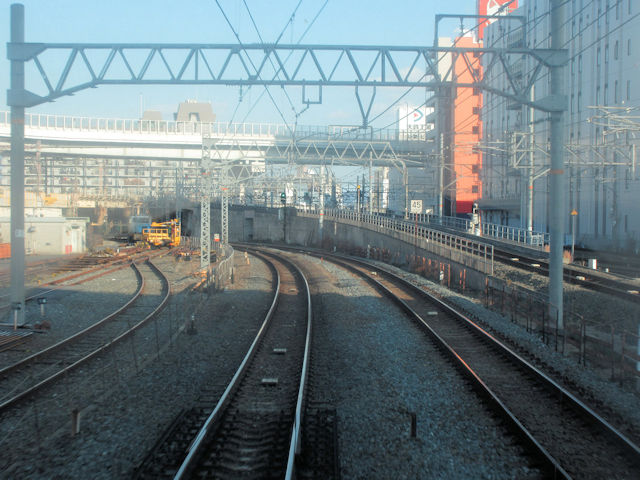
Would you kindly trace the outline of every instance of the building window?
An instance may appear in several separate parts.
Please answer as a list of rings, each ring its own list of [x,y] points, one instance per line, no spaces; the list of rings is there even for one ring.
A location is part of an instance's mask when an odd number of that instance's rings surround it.
[[[614,46],[614,59],[617,60],[618,60],[619,56],[619,42],[620,41],[616,40]]]
[[[573,93],[571,94],[570,109],[570,113],[573,113],[574,111],[574,103],[575,97]]]
[[[631,46],[631,39],[628,39],[627,46],[627,55],[630,56]]]
[[[601,26],[601,19],[602,13],[601,6],[600,2],[598,2],[597,19],[597,27],[600,28]]]
[[[601,51],[600,47],[597,48],[596,61],[596,65],[599,66],[600,66],[601,60]]]
[[[578,72],[581,73],[582,73],[582,55],[580,54],[578,58]]]
[[[621,0],[616,0],[616,4],[615,9],[616,20],[619,20],[620,16],[620,4]]]
[[[479,191],[479,189],[477,185],[473,185],[472,188],[472,193],[478,193]]]
[[[578,93],[577,102],[577,111],[580,112],[581,112],[582,108],[582,97],[581,92]]]
[[[479,132],[479,126],[475,125],[477,126],[472,126],[472,133],[474,134],[478,134]]]
[[[618,94],[619,96],[618,87],[618,80],[615,80],[614,85],[614,103],[616,103],[616,105],[619,101]]]
[[[597,86],[596,88],[595,103],[596,105],[600,105],[600,86]]]
[[[605,47],[605,63],[608,63],[609,61],[609,48],[608,43]]]
[[[603,105],[607,105],[608,103],[608,83],[605,83],[604,89],[603,100]]]

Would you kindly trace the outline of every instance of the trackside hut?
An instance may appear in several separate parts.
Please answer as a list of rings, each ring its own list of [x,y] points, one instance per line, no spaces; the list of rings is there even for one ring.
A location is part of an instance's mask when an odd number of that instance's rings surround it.
[[[52,255],[78,253],[84,253],[87,249],[87,226],[89,222],[89,217],[25,217],[25,248],[27,254],[44,255]],[[10,242],[10,218],[0,218],[0,234],[3,242]]]

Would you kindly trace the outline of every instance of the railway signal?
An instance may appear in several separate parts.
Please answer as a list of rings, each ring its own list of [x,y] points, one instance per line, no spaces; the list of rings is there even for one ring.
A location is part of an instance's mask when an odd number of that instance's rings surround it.
[[[286,203],[286,194],[285,192],[281,192],[280,196],[281,202],[284,206]]]

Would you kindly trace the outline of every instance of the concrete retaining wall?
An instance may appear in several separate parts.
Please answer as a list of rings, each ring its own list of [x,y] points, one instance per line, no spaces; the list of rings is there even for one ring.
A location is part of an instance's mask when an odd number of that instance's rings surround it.
[[[415,238],[409,232],[395,232],[374,226],[365,227],[353,221],[344,220],[338,221],[324,219],[321,226],[319,217],[300,214],[293,208],[281,209],[271,209],[262,207],[248,208],[239,208],[231,207],[230,211],[229,234],[231,242],[242,242],[253,241],[271,243],[282,243],[320,248],[358,255],[366,256],[368,251],[370,257],[382,260],[402,268],[414,270],[437,279],[442,271],[442,283],[454,286],[460,284],[467,288],[481,290],[485,288],[486,276],[483,272],[484,268],[483,259],[472,257],[440,245],[426,245],[424,239],[420,239],[414,244]],[[212,223],[211,234],[220,232],[220,209],[213,208],[211,214]]]

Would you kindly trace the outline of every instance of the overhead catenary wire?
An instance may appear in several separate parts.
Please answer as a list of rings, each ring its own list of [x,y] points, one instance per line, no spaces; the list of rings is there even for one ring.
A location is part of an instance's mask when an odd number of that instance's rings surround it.
[[[295,45],[299,45],[309,31],[320,15],[330,0],[325,0],[323,4],[305,30],[298,39]],[[264,90],[249,109],[244,117],[242,122],[244,123],[265,94]],[[282,65],[285,65],[293,53],[291,51],[284,60]],[[286,25],[278,38],[276,45],[286,29]],[[272,80],[276,78],[279,74],[280,68],[279,68]]]
[[[259,75],[259,72],[253,61],[251,57],[247,52],[236,30],[233,25],[230,21],[226,13],[221,5],[218,0],[214,0],[223,16],[229,27],[232,31],[238,42],[240,46],[245,52],[246,57],[257,74]],[[280,108],[269,90],[269,89],[266,85],[265,88],[274,106],[288,129],[293,132]]]
[[[262,36],[249,7],[246,0],[242,0],[245,7],[256,32],[261,43],[264,43]],[[290,105],[293,112],[297,117],[297,113],[289,94],[283,86],[283,91]],[[290,23],[292,18],[295,14],[295,12],[302,2],[302,0],[300,0],[294,11],[294,13],[290,19]],[[269,61],[273,69],[276,70],[276,68],[270,56]]]

